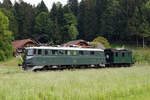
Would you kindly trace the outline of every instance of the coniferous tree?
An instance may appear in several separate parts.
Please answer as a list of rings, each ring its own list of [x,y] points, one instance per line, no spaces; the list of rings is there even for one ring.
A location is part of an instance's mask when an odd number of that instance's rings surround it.
[[[64,21],[62,29],[62,39],[63,41],[61,42],[67,42],[71,40],[75,40],[77,37],[78,36],[77,23],[76,17],[74,15],[71,11],[69,7],[67,5],[64,9],[64,13],[65,12],[63,17],[64,19]]]
[[[11,1],[9,0],[3,0],[2,7],[3,8],[7,8],[5,9],[10,10],[12,7],[13,6]]]
[[[68,4],[71,10],[76,17],[78,14],[78,6],[79,8],[78,0],[68,0]]]
[[[78,38],[81,39],[86,39],[84,38],[86,34],[85,33],[85,26],[84,22],[86,18],[85,13],[85,5],[86,7],[85,2],[86,1],[82,0],[80,3],[78,13],[79,11],[78,16],[78,29],[79,33]]]
[[[59,16],[58,9],[61,9],[58,7],[62,7],[60,5],[60,3],[54,4],[56,3],[54,3],[51,10],[50,14],[50,18],[52,21],[52,33],[53,43],[56,44],[60,44],[61,42],[61,26],[58,22],[58,21],[60,17]]]
[[[95,9],[95,3],[94,1],[96,0],[85,0],[81,2],[79,10],[81,11],[79,15],[79,26],[78,25],[79,29],[79,33],[81,34],[85,34],[82,36],[81,37],[86,40],[91,40],[96,37],[97,34],[96,29],[97,23],[97,19]],[[81,24],[82,26],[81,28],[80,26]]]
[[[39,42],[43,43],[47,43],[53,40],[51,39],[52,37],[52,33],[51,32],[52,28],[52,24],[50,19],[48,13],[44,12],[42,12],[36,17],[35,21],[34,32],[36,33],[35,36],[36,37],[38,38],[36,38]]]
[[[42,12],[44,12],[48,13],[48,9],[43,0],[41,2],[41,4],[40,2],[37,6],[37,15]]]
[[[33,6],[23,1],[21,1],[18,3],[16,2],[14,6],[14,10],[13,12],[15,16],[18,23],[18,27],[19,25],[18,29],[19,37],[18,35],[17,39],[34,38],[33,27],[35,16],[35,12]]]

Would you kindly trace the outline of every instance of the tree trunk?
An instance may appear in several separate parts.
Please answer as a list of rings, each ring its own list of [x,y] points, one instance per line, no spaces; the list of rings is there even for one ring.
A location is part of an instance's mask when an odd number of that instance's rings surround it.
[[[145,47],[145,43],[144,38],[143,36],[143,49]]]
[[[138,47],[138,43],[139,45],[138,40],[138,36],[136,39],[137,43],[137,47]]]

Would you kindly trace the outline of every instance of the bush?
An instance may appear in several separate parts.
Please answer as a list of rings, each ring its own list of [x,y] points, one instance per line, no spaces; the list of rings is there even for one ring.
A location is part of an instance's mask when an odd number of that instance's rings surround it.
[[[97,42],[91,42],[90,41],[89,46],[95,47],[93,48],[97,48]]]
[[[6,59],[5,53],[1,50],[0,51],[0,61],[5,61]]]
[[[146,64],[144,63],[149,64],[150,64],[150,51],[148,50],[141,49],[137,50],[134,50],[133,53],[133,60],[135,63],[142,64]]]
[[[95,42],[99,42],[103,44],[105,47],[106,48],[111,48],[111,47],[107,39],[103,37],[99,37],[101,36],[98,37],[93,40],[94,44]]]

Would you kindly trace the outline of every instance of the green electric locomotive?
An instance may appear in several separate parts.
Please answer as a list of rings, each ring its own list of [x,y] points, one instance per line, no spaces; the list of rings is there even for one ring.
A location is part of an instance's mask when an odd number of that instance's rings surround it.
[[[74,67],[75,68],[79,67],[79,68],[84,66],[85,67],[104,67],[106,63],[105,57],[104,50],[98,49],[80,48],[60,47],[27,47],[26,50],[24,58],[23,67],[25,70],[29,70],[44,69],[61,68],[70,68]]]

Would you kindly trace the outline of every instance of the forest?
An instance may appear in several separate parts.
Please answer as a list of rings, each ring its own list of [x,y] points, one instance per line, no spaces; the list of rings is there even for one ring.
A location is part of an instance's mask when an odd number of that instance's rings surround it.
[[[142,45],[147,45],[150,41],[150,0],[81,0],[81,3],[77,0],[68,0],[67,4],[63,5],[59,2],[53,4],[50,11],[43,0],[36,6],[23,1],[23,0],[16,1],[13,3],[9,0],[4,0],[0,4],[0,60],[9,58],[12,54],[13,48],[11,45],[11,41],[16,40],[31,38],[40,43],[47,43],[56,45],[64,43],[73,40],[79,39],[83,39],[87,41],[91,41],[98,36],[105,37],[109,42],[114,43],[121,43],[132,44],[137,46]]]

